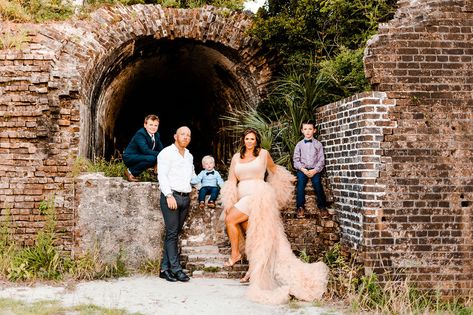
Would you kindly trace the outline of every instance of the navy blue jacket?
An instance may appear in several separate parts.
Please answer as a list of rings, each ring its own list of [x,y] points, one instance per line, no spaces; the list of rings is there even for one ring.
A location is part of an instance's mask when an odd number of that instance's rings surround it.
[[[137,131],[126,148],[124,152],[124,156],[127,155],[152,155],[156,157],[163,148],[163,145],[160,140],[159,132],[156,132],[154,136],[155,138],[155,146],[152,151],[153,144],[152,140],[145,128],[143,127]]]

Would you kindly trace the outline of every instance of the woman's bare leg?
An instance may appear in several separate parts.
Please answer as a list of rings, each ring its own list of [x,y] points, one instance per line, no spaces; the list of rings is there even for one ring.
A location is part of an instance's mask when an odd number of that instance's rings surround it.
[[[248,216],[237,209],[233,207],[229,211],[226,216],[225,221],[227,229],[227,233],[229,237],[231,245],[231,261],[237,260],[240,255],[239,248],[239,238],[240,230],[237,224],[241,224],[244,222],[248,221]]]
[[[248,227],[248,220],[245,221],[241,223],[240,224],[242,228],[245,233],[246,234]]]

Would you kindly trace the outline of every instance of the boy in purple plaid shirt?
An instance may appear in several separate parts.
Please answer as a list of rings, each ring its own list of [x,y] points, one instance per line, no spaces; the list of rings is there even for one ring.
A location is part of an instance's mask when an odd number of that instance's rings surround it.
[[[322,211],[326,211],[326,199],[323,187],[321,181],[321,173],[324,167],[324,154],[322,144],[313,137],[316,131],[315,122],[311,120],[303,123],[302,122],[301,131],[305,138],[296,144],[293,157],[294,167],[297,171],[296,202],[296,213],[298,218],[303,218],[305,209],[305,188],[309,179],[310,179],[317,197],[317,207]]]

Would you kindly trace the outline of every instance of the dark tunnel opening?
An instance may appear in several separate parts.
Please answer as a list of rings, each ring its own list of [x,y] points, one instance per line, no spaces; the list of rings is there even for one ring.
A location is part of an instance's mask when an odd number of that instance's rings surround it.
[[[218,118],[232,109],[241,108],[243,103],[255,104],[258,98],[256,88],[246,70],[238,62],[238,57],[232,50],[213,43],[204,43],[186,39],[172,40],[157,40],[151,37],[136,40],[122,50],[122,55],[126,55],[123,51],[129,51],[129,55],[114,63],[104,76],[105,87],[98,98],[96,116],[91,119],[96,121],[94,155],[108,158],[120,156],[133,135],[143,124],[144,117],[149,114],[157,114],[160,118],[159,132],[164,146],[174,143],[173,134],[178,127],[185,125],[192,130],[192,139],[189,149],[194,156],[196,166],[200,169],[200,161],[203,156],[209,154],[214,156],[218,164],[225,163],[231,151],[235,150],[228,135],[222,134],[221,127],[225,123]]]

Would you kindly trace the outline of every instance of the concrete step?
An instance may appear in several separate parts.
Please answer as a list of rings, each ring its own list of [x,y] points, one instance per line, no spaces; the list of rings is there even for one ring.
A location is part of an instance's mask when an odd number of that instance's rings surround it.
[[[248,265],[246,264],[235,264],[234,266],[230,267],[225,267],[223,263],[224,262],[187,262],[189,263],[185,264],[186,268],[191,270],[218,271],[230,271],[239,272],[248,270]]]
[[[181,255],[186,257],[188,263],[191,262],[222,262],[222,263],[227,259],[225,255],[217,254],[213,254],[200,253],[196,254],[191,254]]]
[[[232,271],[222,271],[212,272],[201,270],[197,270],[192,273],[192,277],[195,278],[220,278],[235,279],[239,279],[243,277],[245,275],[246,271],[236,271],[238,272]]]
[[[201,253],[210,254],[220,254],[219,249],[217,246],[213,245],[205,245],[203,246],[185,246],[181,247],[181,254],[197,254]]]

